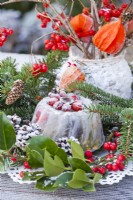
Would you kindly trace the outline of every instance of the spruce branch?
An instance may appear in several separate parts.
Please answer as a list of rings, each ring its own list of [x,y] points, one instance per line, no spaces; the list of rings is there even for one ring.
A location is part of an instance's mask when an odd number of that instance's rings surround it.
[[[129,159],[133,159],[131,155],[133,155],[133,122],[129,121],[126,122],[122,124],[121,133],[121,137],[119,139],[118,143],[119,143],[118,147],[118,151],[123,154]]]
[[[105,92],[99,88],[92,85],[84,82],[84,83],[75,82],[70,85],[69,86],[68,91],[72,91],[75,90],[79,91],[82,96],[83,94],[83,96],[91,99],[94,100],[98,101],[100,104],[109,105],[113,105],[117,106],[119,105],[121,107],[126,108],[133,107],[133,100],[130,100],[124,99],[120,97],[118,97],[109,93]]]

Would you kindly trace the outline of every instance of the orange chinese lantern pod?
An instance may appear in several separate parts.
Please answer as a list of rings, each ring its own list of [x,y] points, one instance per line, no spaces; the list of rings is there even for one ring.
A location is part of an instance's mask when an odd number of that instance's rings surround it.
[[[96,47],[102,51],[103,51],[109,54],[117,54],[122,48],[124,44],[126,36],[126,34],[124,26],[123,26],[121,18],[119,18],[118,21],[110,22],[110,23],[105,25],[100,28],[98,32],[97,32],[93,38],[93,42]]]
[[[61,78],[59,86],[60,89],[66,89],[70,83],[71,84],[72,82],[79,81],[84,81],[85,79],[85,74],[83,72],[82,73],[80,69],[73,65],[71,65],[71,66],[67,68]]]
[[[73,28],[78,35],[79,33],[81,38],[82,35],[83,33],[83,37],[86,36],[87,36],[88,32],[92,27],[93,23],[93,19],[89,16],[86,15],[82,13],[83,14],[79,14],[74,17],[70,20],[70,23]]]

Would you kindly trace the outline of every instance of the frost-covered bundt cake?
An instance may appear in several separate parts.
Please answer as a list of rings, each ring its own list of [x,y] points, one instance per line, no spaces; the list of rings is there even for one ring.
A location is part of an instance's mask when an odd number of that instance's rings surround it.
[[[87,109],[85,109],[93,103],[88,99],[84,98],[73,93],[68,93],[68,94],[64,91],[60,91],[60,93],[49,93],[49,96],[41,100],[38,104],[35,110],[35,112],[32,121],[33,123],[37,123],[41,128],[43,130],[43,134],[48,136],[55,140],[56,140],[61,137],[69,137],[73,136],[79,140],[81,144],[84,148],[88,148],[92,150],[96,150],[97,149],[102,145],[104,141],[104,137],[103,133],[102,126],[99,114],[95,114],[89,113]]]

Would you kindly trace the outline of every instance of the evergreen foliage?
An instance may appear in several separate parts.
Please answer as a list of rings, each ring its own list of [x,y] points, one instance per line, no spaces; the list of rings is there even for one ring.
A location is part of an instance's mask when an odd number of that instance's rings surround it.
[[[46,73],[41,73],[39,76],[35,77],[32,74],[32,64],[27,63],[23,65],[20,72],[19,73],[16,69],[17,65],[15,60],[11,58],[7,58],[1,61],[0,64],[0,110],[4,111],[7,114],[12,114],[16,113],[17,114],[21,117],[26,117],[30,120],[32,116],[35,108],[38,102],[38,97],[42,98],[48,94],[51,90],[53,88],[56,76],[55,72],[57,68],[59,68],[61,64],[60,64],[64,57],[67,55],[66,52],[57,51],[53,51],[48,53],[46,58],[44,57],[42,61],[40,60],[39,62],[46,62],[46,63],[48,67],[48,72]],[[14,81],[19,79],[24,82],[24,91],[23,96],[14,103],[12,105],[6,106],[5,101],[9,93],[12,88]]]
[[[80,93],[82,95],[93,100],[95,100],[101,104],[108,105],[112,105],[116,106],[120,105],[119,106],[124,108],[133,107],[133,100],[127,100],[116,96],[109,93],[105,92],[99,88],[87,83],[76,82],[78,83],[74,83],[69,86],[69,90],[78,90]]]
[[[126,154],[124,155],[129,159],[133,159],[133,157],[130,155],[133,155],[133,109],[131,108],[127,108],[129,109],[124,109],[121,113],[121,119],[122,125],[121,132],[122,136],[119,138],[119,142],[118,149],[122,154]]]

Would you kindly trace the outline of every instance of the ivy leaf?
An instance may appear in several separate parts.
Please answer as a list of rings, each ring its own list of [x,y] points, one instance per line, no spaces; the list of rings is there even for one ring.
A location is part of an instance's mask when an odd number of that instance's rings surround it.
[[[81,169],[85,171],[87,173],[93,173],[93,171],[88,164],[85,164],[87,163],[82,160],[78,158],[74,158],[70,157],[71,158],[68,158],[69,163],[74,171],[77,169]]]
[[[68,165],[68,158],[66,153],[63,149],[59,148],[58,147],[58,151],[56,153],[57,156],[60,157],[60,158],[66,166],[67,163]]]
[[[94,179],[93,180],[94,184],[99,182],[99,181],[102,177],[102,175],[98,173],[95,173]]]
[[[84,191],[89,192],[95,192],[96,190],[93,182],[91,183],[90,183],[86,186],[82,188]]]
[[[68,186],[74,189],[80,189],[88,185],[90,182],[86,174],[83,170],[79,169],[78,169],[74,172],[73,176],[72,181],[71,179],[68,183]]]
[[[16,140],[16,135],[13,127],[11,123],[7,117],[3,112],[0,112],[0,149],[2,150],[6,150],[6,151],[8,150],[15,144]]]
[[[58,177],[56,180],[54,184],[54,187],[63,187],[64,188],[68,186],[68,182],[72,179],[73,175],[73,173],[71,172],[65,172],[63,173],[59,176]]]
[[[47,149],[48,152],[50,152],[50,154],[55,155],[58,149],[58,147],[56,143],[51,139],[49,137],[43,136],[35,136],[37,137],[33,137],[28,141],[29,143],[28,147],[29,145],[29,149],[30,147],[33,151],[35,146],[36,147],[43,150]]]
[[[44,177],[42,178],[38,180],[37,179],[36,188],[39,189],[46,191],[52,192],[56,191],[58,187],[53,187],[53,186],[55,182],[55,180],[53,180],[47,177]]]
[[[36,151],[38,150],[32,150],[28,147],[27,146],[26,150],[28,157],[28,161],[29,165],[33,168],[43,167],[43,161],[44,159],[42,155],[39,151],[40,150]]]
[[[71,146],[72,154],[73,157],[78,158],[84,160],[85,160],[84,153],[84,152],[81,146],[77,143],[73,141],[70,141]]]
[[[55,154],[54,159],[53,159],[50,154],[46,149],[45,151],[44,164],[44,168],[46,175],[51,177],[56,176],[57,176],[63,172],[65,168],[63,161],[56,155]]]

